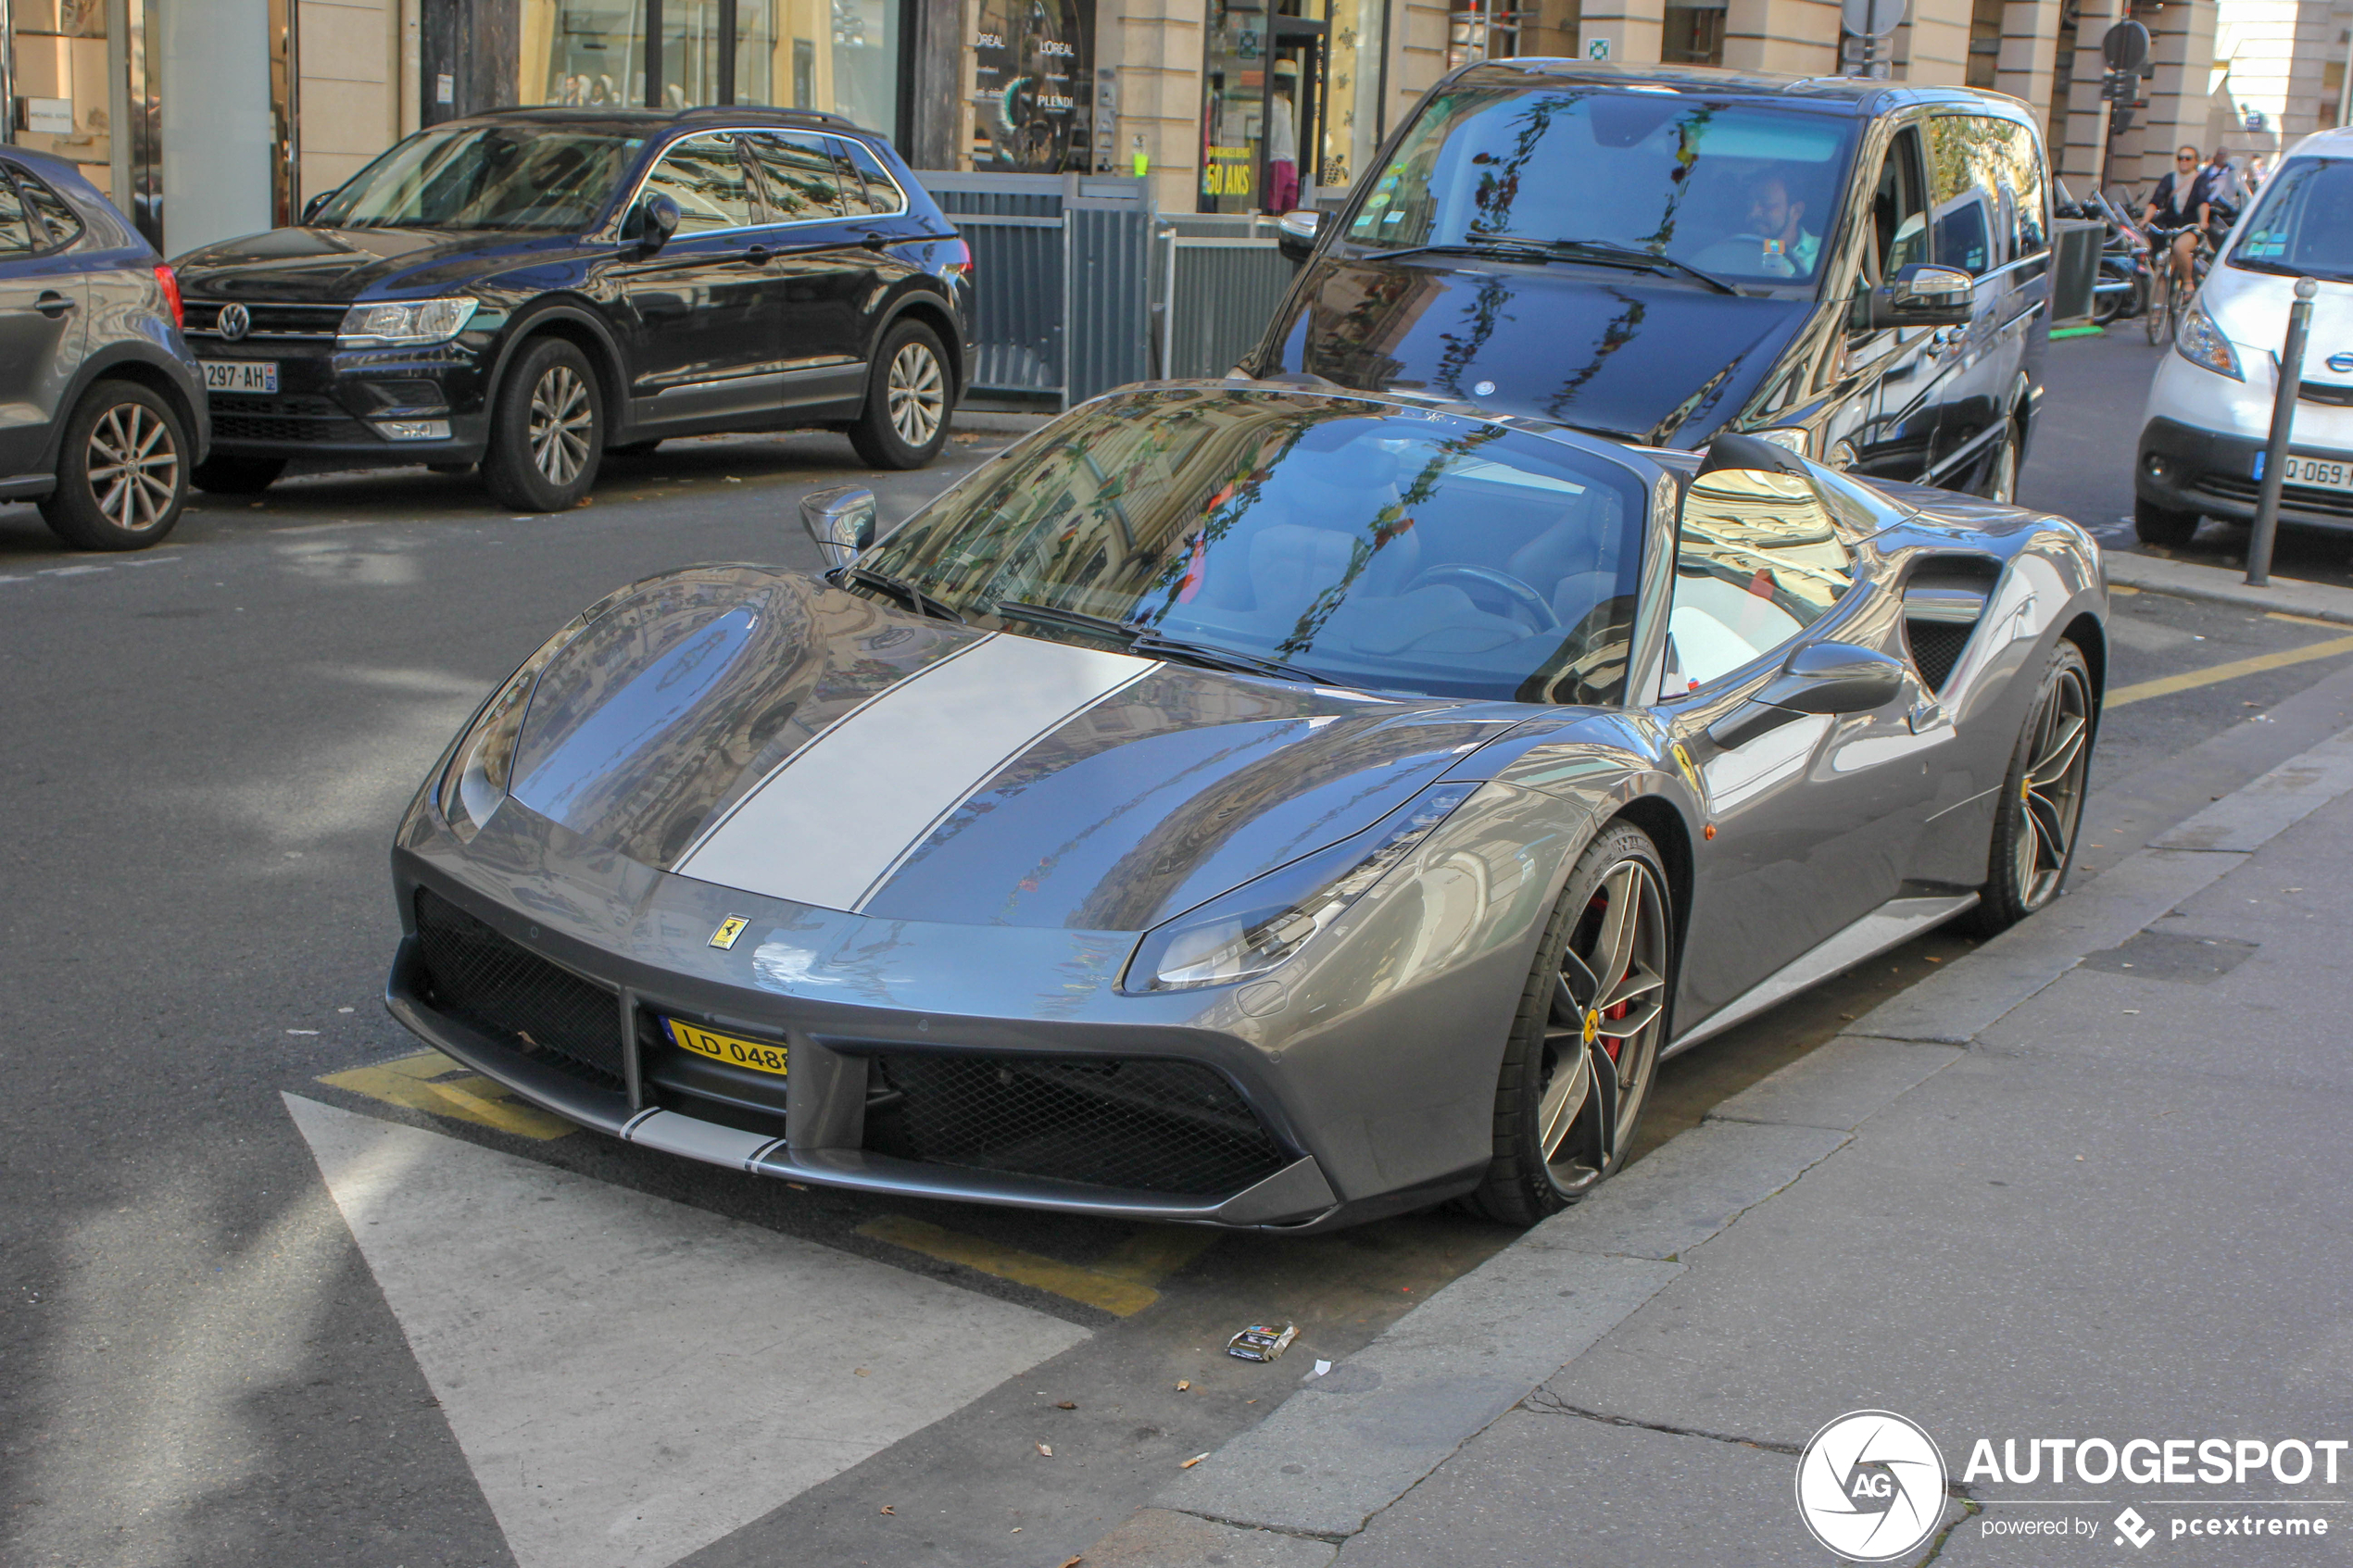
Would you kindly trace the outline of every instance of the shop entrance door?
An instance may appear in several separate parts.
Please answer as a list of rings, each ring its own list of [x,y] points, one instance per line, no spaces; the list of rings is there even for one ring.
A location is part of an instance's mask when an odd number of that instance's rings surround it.
[[[1322,0],[1212,0],[1204,67],[1198,211],[1208,213],[1262,213],[1291,210],[1314,187],[1321,145],[1326,96],[1326,24]]]
[[[1262,210],[1277,215],[1310,204],[1318,179],[1317,157],[1323,144],[1326,37],[1323,22],[1278,16],[1267,80],[1263,122],[1266,128],[1262,153]]]

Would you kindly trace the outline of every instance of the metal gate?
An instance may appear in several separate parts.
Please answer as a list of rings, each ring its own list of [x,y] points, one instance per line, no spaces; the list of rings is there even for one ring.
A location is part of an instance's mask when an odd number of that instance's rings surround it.
[[[1156,229],[1162,255],[1158,270],[1159,363],[1162,374],[1170,379],[1223,377],[1259,340],[1299,269],[1277,249],[1274,220],[1254,215],[1189,215],[1163,219]]]

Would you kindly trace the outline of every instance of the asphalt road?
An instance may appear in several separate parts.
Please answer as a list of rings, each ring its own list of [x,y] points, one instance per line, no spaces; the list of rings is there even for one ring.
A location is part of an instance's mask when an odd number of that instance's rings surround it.
[[[1302,1241],[1118,1225],[763,1184],[537,1121],[480,1082],[420,1060],[377,1000],[397,928],[384,877],[389,831],[420,775],[485,690],[575,609],[618,583],[691,560],[814,560],[792,517],[801,491],[858,477],[845,442],[814,435],[687,442],[608,470],[590,507],[555,518],[511,518],[486,507],[468,480],[411,470],[294,479],[256,502],[210,500],[152,554],[102,558],[60,553],[29,508],[0,508],[0,676],[9,698],[0,771],[10,1093],[0,1115],[0,1557],[9,1564],[1059,1564],[1122,1518],[1189,1459],[1258,1419],[1320,1358],[1337,1360],[1510,1237],[1494,1225],[1434,1212]],[[2347,667],[2343,655],[2119,704],[2095,762],[2095,867],[2296,747],[2271,709]],[[1652,1146],[1964,946],[1934,935],[1667,1063],[1645,1132]],[[2144,595],[2117,601],[2114,688],[2332,640],[2342,631]],[[2075,441],[2055,416],[2028,475],[2094,485],[2088,464],[2129,461],[2130,445]],[[937,470],[879,481],[887,521],[1005,438],[981,433]],[[1299,1323],[1298,1345],[1265,1367],[1222,1356],[1226,1336],[1265,1318]]]

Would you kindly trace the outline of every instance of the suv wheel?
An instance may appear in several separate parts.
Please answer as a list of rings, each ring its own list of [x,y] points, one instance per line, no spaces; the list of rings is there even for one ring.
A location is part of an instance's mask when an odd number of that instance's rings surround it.
[[[2176,547],[2188,544],[2196,532],[2200,520],[2199,513],[2171,510],[2136,497],[2133,520],[2134,533],[2140,543],[2169,547]]]
[[[951,382],[937,335],[919,321],[903,320],[887,331],[873,364],[865,412],[849,432],[860,458],[871,467],[905,470],[925,466],[939,453],[948,434]]]
[[[520,511],[556,511],[577,506],[593,485],[603,452],[603,418],[600,386],[582,349],[562,338],[546,337],[527,344],[501,385],[492,410],[487,447],[480,468],[489,494],[502,505]]]
[[[215,456],[195,466],[191,476],[195,486],[211,494],[251,495],[262,493],[282,475],[287,465],[286,459]]]
[[[108,381],[93,387],[66,424],[53,494],[40,504],[46,522],[65,544],[86,550],[132,550],[152,546],[172,531],[185,500],[189,480],[185,437],[179,418],[159,395],[131,383]]]

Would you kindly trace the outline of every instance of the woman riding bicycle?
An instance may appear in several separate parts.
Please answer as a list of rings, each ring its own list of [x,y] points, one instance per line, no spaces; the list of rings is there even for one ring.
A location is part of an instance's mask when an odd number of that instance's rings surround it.
[[[2177,148],[2174,169],[2159,179],[2145,207],[2144,220],[2154,243],[2160,230],[2169,235],[2175,290],[2183,295],[2196,285],[2195,258],[2200,235],[2212,220],[2213,175],[2200,165],[2200,151],[2193,144]]]

